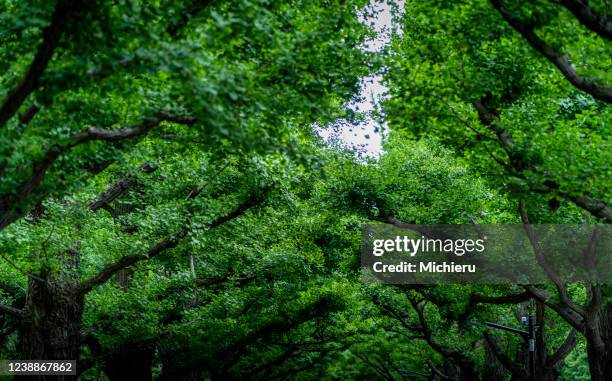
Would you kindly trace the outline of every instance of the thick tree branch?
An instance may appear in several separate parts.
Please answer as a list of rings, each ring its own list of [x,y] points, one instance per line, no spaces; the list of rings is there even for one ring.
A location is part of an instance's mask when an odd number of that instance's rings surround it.
[[[562,0],[554,2],[562,5],[570,11],[577,19],[583,25],[600,36],[609,40],[612,40],[612,21],[608,20],[606,16],[601,15],[597,13],[588,5],[588,1],[582,0]]]
[[[451,360],[461,367],[473,367],[474,364],[463,352],[446,348],[434,340],[432,332],[426,320],[424,310],[425,302],[420,302],[412,298],[408,298],[416,313],[419,321],[420,326],[424,336],[423,340],[435,351],[442,355],[442,356]]]
[[[521,368],[516,366],[512,360],[500,349],[495,338],[488,332],[484,332],[484,336],[486,343],[489,347],[497,360],[511,373],[514,378],[519,379],[527,379],[527,375],[525,371]]]
[[[175,116],[161,112],[154,118],[143,121],[141,124],[116,130],[112,130],[96,127],[90,127],[77,134],[72,137],[72,142],[66,148],[71,148],[89,141],[99,140],[106,141],[116,141],[144,135],[162,122],[166,121],[180,124],[191,125],[196,123],[197,119],[185,116]]]
[[[563,343],[552,355],[547,358],[546,363],[547,368],[555,368],[561,365],[561,363],[567,356],[572,351],[576,344],[576,330],[572,329],[566,338]]]
[[[483,125],[495,133],[499,142],[504,150],[509,154],[514,148],[515,144],[509,132],[498,125],[499,121],[499,115],[494,111],[486,107],[481,100],[471,102],[478,114],[480,120]]]
[[[594,216],[598,218],[604,219],[608,223],[612,223],[612,208],[603,201],[595,199],[585,193],[579,196],[574,196],[564,195],[568,198],[576,205],[592,214]]]
[[[3,313],[11,315],[15,317],[22,318],[23,314],[22,310],[6,305],[2,304],[0,304],[0,305],[0,313]]]
[[[557,290],[561,303],[568,307],[581,316],[584,316],[584,309],[576,303],[572,301],[567,292],[566,288],[558,274],[553,270],[545,256],[534,228],[530,223],[526,209],[524,200],[520,200],[519,205],[519,212],[525,230],[534,252],[537,261],[540,267],[542,267],[549,279],[551,279]]]
[[[588,93],[596,99],[612,104],[612,87],[602,84],[598,84],[595,80],[584,77],[577,73],[574,67],[565,56],[558,53],[541,39],[537,35],[534,31],[534,27],[522,21],[505,8],[502,0],[490,0],[490,2],[497,10],[507,22],[510,25],[538,52],[556,66],[563,75],[572,85],[578,89]]]
[[[468,303],[459,317],[459,321],[465,321],[470,315],[478,304],[492,304],[496,305],[509,304],[516,304],[521,303],[527,301],[531,299],[531,295],[527,291],[522,293],[498,296],[489,296],[476,293],[471,293]]]
[[[573,310],[566,306],[562,304],[553,303],[548,301],[549,297],[549,293],[544,290],[531,286],[524,286],[527,292],[528,292],[537,300],[543,303],[554,311],[576,330],[581,332],[584,330],[585,324],[584,317],[578,314]]]
[[[91,278],[82,282],[78,287],[78,292],[84,294],[90,291],[96,286],[104,283],[119,271],[141,261],[153,258],[161,254],[170,249],[175,248],[188,233],[188,229],[185,226],[181,231],[167,236],[152,246],[144,253],[126,255],[115,262],[104,267],[98,274]],[[263,202],[266,195],[272,187],[267,187],[257,193],[251,196],[231,212],[214,220],[208,224],[208,228],[215,228],[244,214],[251,208]]]
[[[141,261],[153,258],[166,251],[175,247],[179,244],[181,239],[188,233],[184,230],[180,232],[173,234],[167,236],[157,243],[152,246],[143,254],[135,254],[124,256],[117,261],[104,267],[97,275],[81,283],[78,287],[78,292],[84,294],[92,290],[96,286],[104,283],[120,270],[135,264]]]
[[[136,180],[136,176],[128,176],[118,180],[103,192],[89,205],[89,209],[94,212],[102,208],[108,207],[111,202],[133,186]],[[144,173],[153,173],[157,168],[152,166],[147,163],[145,163],[139,167],[138,171]]]
[[[0,198],[0,230],[19,218],[19,214],[15,212],[15,205],[18,201],[22,202],[30,197],[34,192],[38,190],[47,172],[54,163],[58,159],[73,148],[91,141],[117,141],[145,135],[153,128],[165,121],[188,125],[192,125],[196,123],[196,119],[191,117],[170,115],[166,113],[159,113],[154,119],[148,119],[137,125],[121,129],[113,130],[105,129],[97,127],[90,127],[85,129],[69,138],[67,144],[56,144],[49,148],[43,156],[32,164],[32,168],[30,176],[23,181],[14,194],[5,195]]]
[[[387,306],[383,303],[377,298],[373,298],[372,302],[378,307],[386,314],[391,317],[399,321],[404,328],[408,330],[413,331],[422,332],[422,327],[409,323],[407,320],[408,315],[404,312],[399,312],[394,309]],[[421,334],[418,338],[424,338]]]
[[[40,110],[40,108],[37,104],[33,103],[25,112],[19,115],[19,122],[23,125],[25,125],[29,123]]]
[[[522,171],[529,170],[538,173],[539,171],[527,162],[520,153],[516,153],[515,144],[510,133],[499,125],[499,116],[497,112],[486,107],[482,100],[471,102],[477,112],[481,123],[495,133],[498,139],[499,144],[506,153],[509,160],[509,164],[499,163],[508,170],[515,176],[523,178]],[[559,184],[552,182],[542,188],[530,190],[540,193],[554,193],[573,202],[575,205],[587,211],[597,218],[603,219],[608,223],[612,223],[612,209],[603,201],[593,198],[585,192],[578,196],[559,191]]]
[[[24,77],[9,93],[0,107],[0,129],[4,126],[9,119],[13,117],[27,97],[37,88],[40,78],[51,60],[69,20],[79,9],[82,4],[82,0],[59,0],[56,4],[52,15],[50,24],[43,29],[43,41],[38,45],[37,50],[31,63],[26,72]]]

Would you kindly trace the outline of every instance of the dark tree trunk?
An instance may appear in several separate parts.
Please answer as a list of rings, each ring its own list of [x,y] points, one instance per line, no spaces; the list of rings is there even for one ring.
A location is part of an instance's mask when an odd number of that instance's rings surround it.
[[[26,360],[78,360],[81,337],[81,320],[84,307],[84,299],[71,285],[43,278],[39,280],[30,278],[21,329],[19,348],[20,358]],[[29,379],[36,380],[63,380],[76,379],[76,376],[50,376],[42,377],[30,376]]]
[[[587,352],[591,377],[591,381],[607,381],[612,380],[612,303],[606,303],[598,313],[587,316],[586,323],[585,334],[587,342]]]
[[[154,344],[141,345],[128,347],[124,347],[110,355],[106,360],[103,368],[110,381],[148,381],[152,380],[152,371],[155,349]]]

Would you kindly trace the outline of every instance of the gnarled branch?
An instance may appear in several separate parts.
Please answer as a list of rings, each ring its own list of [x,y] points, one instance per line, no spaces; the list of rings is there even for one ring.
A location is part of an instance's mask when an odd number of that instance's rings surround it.
[[[501,163],[503,167],[511,170],[512,175],[523,178],[522,171],[529,170],[538,173],[539,171],[527,162],[521,153],[517,153],[514,148],[515,144],[510,133],[499,125],[499,113],[486,107],[482,100],[478,100],[471,103],[477,112],[481,123],[495,133],[501,147],[506,153],[510,163]],[[530,190],[540,193],[554,193],[569,200],[579,207],[587,211],[597,218],[603,219],[608,223],[612,223],[612,209],[604,201],[596,199],[583,192],[583,193],[577,196],[559,190],[559,184],[550,181],[548,184],[541,188]]]
[[[553,303],[547,300],[550,298],[549,293],[544,290],[531,286],[523,286],[535,299],[543,303],[554,311],[576,330],[582,332],[584,328],[585,324],[584,317],[578,314],[573,310],[563,304]]]
[[[584,77],[577,73],[574,67],[565,56],[557,52],[538,36],[534,31],[534,26],[526,23],[521,20],[505,7],[502,0],[490,0],[490,2],[497,10],[507,22],[510,25],[538,52],[557,67],[564,76],[572,85],[578,89],[588,93],[596,99],[612,104],[612,87],[604,84],[599,84],[593,79]]]

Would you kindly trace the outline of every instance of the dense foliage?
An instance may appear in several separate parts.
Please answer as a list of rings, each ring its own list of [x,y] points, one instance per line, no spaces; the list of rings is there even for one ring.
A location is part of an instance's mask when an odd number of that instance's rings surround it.
[[[602,284],[394,286],[362,281],[360,257],[363,224],[486,224],[575,223],[606,224],[612,222],[612,148],[608,139],[612,128],[611,26],[606,1],[405,1],[392,6],[398,25],[384,51],[370,52],[363,45],[374,33],[367,23],[377,4],[361,0],[103,1],[0,1],[0,335],[0,359],[76,359],[79,377],[84,380],[382,379],[527,380],[526,349],[521,338],[490,331],[480,323],[487,320],[518,327],[520,316],[533,313],[540,327],[535,340],[539,380],[609,380],[612,375],[612,290]],[[386,123],[383,151],[378,158],[364,158],[324,143],[315,130],[336,127],[335,121],[360,118],[346,106],[358,96],[362,77],[380,73],[389,91],[379,113]]]

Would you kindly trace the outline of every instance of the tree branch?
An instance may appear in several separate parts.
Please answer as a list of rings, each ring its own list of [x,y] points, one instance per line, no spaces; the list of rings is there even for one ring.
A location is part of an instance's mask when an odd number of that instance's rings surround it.
[[[527,375],[525,371],[519,367],[516,366],[513,362],[499,347],[494,337],[488,332],[484,332],[484,336],[486,343],[489,347],[499,362],[517,379],[527,379]]]
[[[427,363],[430,368],[430,370],[434,372],[439,377],[443,380],[446,381],[452,381],[455,379],[447,375],[437,368],[431,359],[427,359]]]
[[[230,364],[228,368],[232,366],[252,344],[259,340],[264,340],[275,334],[288,332],[298,327],[304,323],[325,315],[337,309],[337,303],[331,296],[325,295],[303,307],[293,315],[276,316],[271,320],[260,326],[247,334],[230,345],[220,350],[217,354],[217,358],[226,359],[226,364]]]
[[[195,124],[197,120],[195,118],[183,116],[175,116],[164,113],[158,113],[156,118],[144,120],[141,124],[121,129],[113,130],[105,129],[97,127],[89,127],[74,135],[69,140],[68,144],[56,144],[47,150],[43,157],[33,163],[31,175],[21,183],[14,194],[4,195],[0,200],[0,229],[5,227],[20,217],[14,210],[15,202],[25,200],[40,187],[45,175],[54,162],[73,148],[87,142],[99,140],[104,141],[117,141],[140,136],[147,134],[150,130],[165,121],[187,125],[191,125]]]
[[[471,102],[478,114],[480,120],[483,125],[495,133],[499,142],[500,142],[503,149],[507,152],[509,156],[515,145],[515,144],[509,132],[498,125],[499,121],[499,115],[485,106],[482,100],[479,100]]]
[[[104,283],[113,276],[117,272],[138,262],[155,257],[169,249],[176,247],[182,238],[186,235],[187,231],[184,230],[180,232],[173,234],[167,236],[157,243],[152,246],[143,254],[135,254],[124,256],[117,261],[104,267],[97,275],[81,283],[77,288],[79,293],[84,294],[92,290],[96,286]]]
[[[465,321],[473,311],[476,306],[481,303],[486,304],[493,304],[497,305],[506,304],[516,304],[527,301],[532,297],[527,291],[522,293],[508,295],[496,296],[489,296],[476,293],[472,293],[470,296],[469,301],[459,318],[459,321]]]
[[[509,164],[503,163],[499,164],[508,169],[509,166],[513,175],[523,178],[524,176],[521,172],[525,170],[529,170],[538,173],[539,171],[531,165],[527,163],[522,154],[518,153],[514,149],[515,144],[511,135],[508,131],[499,126],[499,116],[495,111],[490,109],[484,105],[483,100],[471,102],[478,113],[481,123],[494,132],[502,149],[506,152],[509,160]],[[535,190],[530,189],[539,193],[555,193],[569,200],[579,207],[587,211],[596,217],[606,220],[607,223],[612,223],[612,209],[603,201],[591,197],[587,194],[583,193],[579,196],[572,195],[559,191],[559,185],[553,182],[543,188]]]
[[[453,360],[460,364],[472,363],[462,352],[454,350],[450,350],[444,347],[434,340],[432,332],[427,323],[424,313],[424,302],[417,301],[412,298],[408,299],[416,312],[425,342],[435,351],[445,357]]]
[[[77,288],[79,293],[84,294],[90,291],[96,286],[104,283],[120,270],[135,264],[141,261],[150,259],[157,256],[170,249],[175,248],[188,233],[188,229],[184,227],[181,231],[167,236],[152,246],[144,253],[126,255],[115,262],[104,267],[98,274],[91,278],[82,282]],[[257,193],[251,196],[235,209],[226,215],[219,217],[207,225],[210,228],[215,228],[242,215],[251,208],[263,202],[265,196],[272,187],[267,187]]]
[[[586,78],[577,73],[574,67],[565,56],[558,53],[541,39],[537,35],[534,31],[534,27],[522,21],[514,15],[508,9],[504,7],[502,0],[490,0],[490,2],[497,10],[507,22],[510,25],[538,52],[556,66],[563,75],[572,85],[578,89],[588,93],[596,99],[603,101],[607,103],[612,103],[612,87],[602,84],[597,84],[596,81],[590,78]]]
[[[40,108],[37,104],[33,103],[25,112],[19,115],[19,122],[23,125],[25,125],[29,123],[40,110]]]
[[[89,209],[94,212],[102,208],[106,208],[110,203],[127,190],[132,187],[135,181],[135,176],[128,176],[118,180],[103,192],[99,194],[97,198],[89,205]],[[137,171],[145,173],[153,173],[157,168],[152,166],[147,163],[142,164]]]
[[[569,10],[577,19],[583,25],[600,36],[609,40],[612,40],[612,21],[609,21],[606,16],[601,15],[597,13],[588,5],[588,1],[582,0],[561,0],[555,2],[560,4]]]
[[[572,329],[566,338],[561,346],[546,360],[546,366],[549,368],[555,368],[559,366],[562,361],[566,358],[576,345],[576,330]]]
[[[40,78],[47,67],[53,56],[54,52],[58,46],[62,35],[70,18],[79,10],[83,0],[59,0],[56,4],[52,15],[50,24],[43,29],[43,40],[38,46],[34,57],[23,78],[10,92],[0,107],[0,128],[4,127],[7,121],[15,115],[19,108],[29,95],[37,88]]]
[[[579,196],[570,196],[564,195],[567,197],[575,204],[585,210],[586,210],[594,216],[598,218],[604,219],[608,223],[612,223],[612,208],[607,205],[604,201],[598,200],[593,198],[587,194],[583,194]]]
[[[548,302],[549,294],[544,290],[527,285],[523,287],[537,300],[543,303],[554,311],[576,330],[582,332],[585,325],[583,316],[576,313],[575,311],[564,305]]]
[[[289,345],[282,353],[281,355],[269,361],[261,363],[250,369],[245,373],[240,376],[247,378],[252,378],[256,375],[268,369],[281,364],[285,363],[292,357],[299,353],[301,351],[294,345]]]
[[[584,309],[576,303],[572,301],[568,294],[564,284],[558,274],[552,269],[543,252],[536,233],[533,227],[530,223],[526,209],[524,200],[520,200],[519,205],[519,213],[529,240],[533,248],[536,259],[539,265],[543,268],[549,279],[551,279],[557,290],[561,303],[573,310],[579,315],[584,316]]]
[[[6,305],[2,304],[1,304],[0,305],[0,313],[2,312],[11,315],[15,317],[20,318],[24,315],[23,314],[22,310]]]

